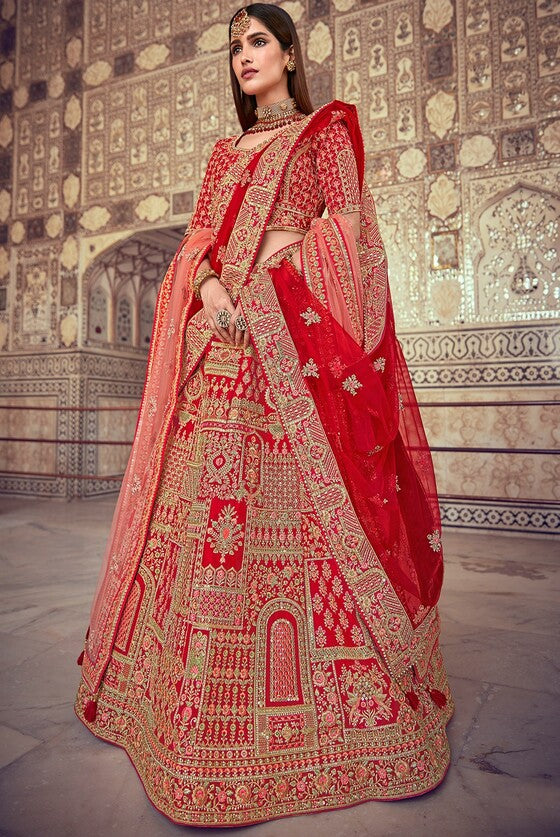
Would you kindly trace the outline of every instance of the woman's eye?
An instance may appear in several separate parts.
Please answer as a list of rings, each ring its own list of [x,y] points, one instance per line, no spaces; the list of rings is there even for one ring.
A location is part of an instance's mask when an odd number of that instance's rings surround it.
[[[253,42],[253,46],[267,45],[267,40],[260,38],[258,38]],[[232,56],[233,56],[237,54],[241,51],[241,46],[237,45],[231,48],[231,52]]]

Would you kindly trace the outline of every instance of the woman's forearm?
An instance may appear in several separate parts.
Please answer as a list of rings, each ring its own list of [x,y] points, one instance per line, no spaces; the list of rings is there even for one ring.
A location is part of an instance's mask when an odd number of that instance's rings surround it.
[[[218,274],[211,265],[208,257],[205,257],[200,263],[193,281],[194,296],[199,299],[201,298],[201,288],[206,285],[209,279],[219,280]]]
[[[211,266],[210,261],[208,256],[205,256],[200,263],[197,271],[197,275],[201,274],[205,271],[212,269]]]

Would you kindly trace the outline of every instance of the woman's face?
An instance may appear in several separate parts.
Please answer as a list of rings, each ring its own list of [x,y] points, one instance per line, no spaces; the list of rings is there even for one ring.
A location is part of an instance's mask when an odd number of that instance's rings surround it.
[[[289,97],[286,66],[291,56],[291,50],[283,51],[279,42],[260,20],[250,17],[250,25],[245,33],[231,40],[230,46],[232,66],[243,93],[256,96],[257,104],[262,106]]]

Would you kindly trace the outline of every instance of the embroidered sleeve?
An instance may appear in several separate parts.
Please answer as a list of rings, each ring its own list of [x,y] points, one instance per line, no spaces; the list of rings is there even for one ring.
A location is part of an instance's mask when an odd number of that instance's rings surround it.
[[[210,210],[215,184],[215,176],[217,167],[218,151],[218,143],[216,143],[209,159],[203,181],[193,214],[188,227],[189,231],[202,228],[209,228],[213,227]]]
[[[314,139],[316,167],[319,183],[328,213],[347,213],[359,211],[361,207],[360,192],[357,166],[354,152],[349,134],[345,125],[339,121],[328,126],[318,133]]]

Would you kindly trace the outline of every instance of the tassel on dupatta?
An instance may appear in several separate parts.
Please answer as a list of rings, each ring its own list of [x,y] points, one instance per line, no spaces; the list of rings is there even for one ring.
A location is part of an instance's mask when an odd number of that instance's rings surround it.
[[[97,698],[95,697],[88,700],[85,705],[84,712],[84,716],[85,720],[91,723],[95,721],[97,713]]]
[[[430,689],[429,693],[431,697],[434,702],[439,708],[443,708],[447,704],[447,699],[444,693],[439,690],[435,689]]]

